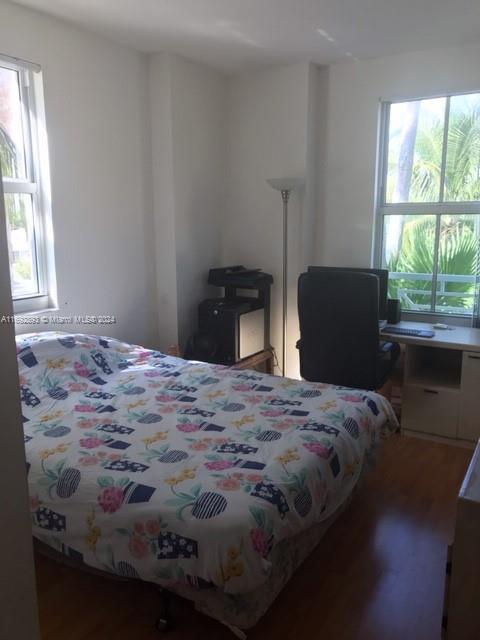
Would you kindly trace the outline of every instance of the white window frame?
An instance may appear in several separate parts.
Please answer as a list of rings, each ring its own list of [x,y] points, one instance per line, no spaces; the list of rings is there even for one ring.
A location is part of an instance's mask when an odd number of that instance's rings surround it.
[[[480,89],[467,91],[419,97],[411,97],[404,99],[384,100],[380,101],[379,132],[377,158],[377,179],[375,212],[374,255],[374,263],[378,268],[382,268],[384,224],[387,215],[432,215],[436,217],[434,266],[434,270],[432,274],[432,290],[430,311],[418,310],[402,310],[402,314],[407,314],[411,317],[416,316],[434,318],[454,318],[471,320],[472,313],[460,314],[446,313],[435,309],[436,305],[438,274],[438,255],[441,219],[441,215],[480,214],[480,201],[448,201],[444,199],[448,131],[451,97],[480,93]],[[443,144],[439,194],[439,201],[430,203],[387,203],[386,199],[388,171],[388,150],[389,146],[390,112],[390,105],[401,102],[414,102],[434,98],[446,98]]]
[[[35,267],[38,290],[34,293],[13,297],[13,306],[15,314],[40,311],[57,306],[51,211],[50,179],[43,93],[43,81],[40,67],[33,63],[20,60],[0,53],[0,66],[18,72],[20,81],[20,92],[22,111],[22,119],[25,143],[25,155],[26,177],[22,179],[2,177],[3,190],[4,194],[32,194],[32,202],[35,252]]]

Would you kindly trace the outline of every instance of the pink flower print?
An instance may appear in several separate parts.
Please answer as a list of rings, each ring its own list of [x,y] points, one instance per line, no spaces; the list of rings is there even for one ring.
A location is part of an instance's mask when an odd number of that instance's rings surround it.
[[[228,491],[234,490],[238,490],[240,487],[240,481],[235,478],[231,477],[229,478],[224,478],[220,479],[217,483],[218,488]]]
[[[222,437],[218,437],[214,439],[215,444],[220,445],[222,445],[228,443],[229,439],[227,438]],[[207,441],[211,441],[211,439],[209,438],[205,440]]]
[[[156,400],[159,402],[170,402],[175,400],[176,399],[175,396],[174,396],[167,394],[161,393],[163,394],[157,394],[156,396]]]
[[[205,467],[210,470],[223,470],[234,467],[234,463],[226,460],[214,460],[216,461],[212,461],[205,463]]]
[[[267,556],[269,551],[269,540],[264,530],[260,528],[255,528],[250,531],[250,536],[254,550],[258,553],[263,557]]]
[[[132,556],[138,559],[142,559],[147,555],[148,549],[148,544],[145,539],[139,536],[133,535],[128,544],[128,548]]]
[[[245,401],[253,405],[258,404],[259,404],[265,400],[265,396],[255,395],[245,395],[244,397]]]
[[[263,481],[263,476],[260,474],[250,474],[246,476],[247,481],[251,483],[258,483]]]
[[[113,461],[118,460],[122,458],[122,454],[112,453],[108,455],[108,459]],[[101,453],[97,454],[100,455],[100,454]]]
[[[283,410],[275,409],[270,409],[268,410],[262,411],[261,414],[262,415],[266,417],[277,417],[283,415]]]
[[[36,495],[31,497],[30,498],[30,509],[31,511],[35,511],[39,508],[40,504],[40,501],[38,495]]]
[[[19,381],[21,385],[28,385],[28,381],[26,377],[27,376],[21,375],[19,377]]]
[[[96,409],[93,405],[89,405],[78,404],[74,406],[74,410],[78,412],[89,412],[91,413],[96,411]]]
[[[293,426],[297,426],[301,425],[305,421],[295,421],[291,419],[285,419],[280,421],[276,422],[272,425],[275,429],[283,430],[287,430],[293,427]]]
[[[140,535],[144,535],[145,531],[143,523],[139,522],[135,522],[137,523],[134,523],[134,530],[136,534]]]
[[[198,431],[200,427],[196,424],[194,423],[190,423],[186,422],[188,423],[181,423],[177,424],[177,428],[179,431],[186,432],[193,432]]]
[[[244,383],[240,383],[238,384],[232,385],[233,390],[241,392],[245,392],[249,391],[251,387],[248,384]]]
[[[74,363],[74,370],[77,375],[83,377],[88,377],[91,375],[91,371],[82,363],[78,361]]]
[[[79,463],[83,466],[91,466],[95,465],[99,463],[99,458],[95,456],[89,456],[91,455],[87,456],[84,456],[79,459]]]
[[[322,444],[318,442],[310,442],[308,443],[304,443],[303,445],[309,452],[313,453],[322,458],[328,458],[330,453],[330,449]]]
[[[85,391],[88,387],[88,384],[83,382],[71,382],[67,384],[67,385],[70,391],[77,392],[81,392]]]
[[[362,402],[362,398],[360,396],[356,395],[344,395],[343,394],[342,399],[348,402],[357,403],[358,403]]]
[[[158,409],[160,412],[161,413],[167,414],[168,413],[172,413],[176,411],[176,405],[165,405],[167,406],[163,406]]]
[[[202,441],[198,441],[200,442],[195,442],[190,445],[190,449],[194,450],[195,451],[204,451],[209,449],[209,444]]]
[[[89,437],[87,438],[82,438],[79,442],[81,446],[88,449],[92,449],[100,446],[104,444],[104,442],[102,439],[95,437]]]
[[[233,472],[235,473],[231,474],[233,478],[240,479],[242,479],[244,475],[243,473],[237,472]]]
[[[93,428],[97,425],[98,421],[97,419],[92,419],[80,418],[77,424],[78,427],[84,429]]]
[[[148,520],[145,525],[145,528],[148,535],[154,537],[158,536],[161,530],[160,523],[156,520]]]
[[[163,374],[159,371],[153,370],[149,370],[144,373],[145,377],[151,377],[149,378],[158,377],[162,375]]]
[[[124,495],[122,489],[118,487],[113,486],[103,489],[97,500],[99,505],[105,513],[113,513],[117,511],[121,506],[123,501]]]

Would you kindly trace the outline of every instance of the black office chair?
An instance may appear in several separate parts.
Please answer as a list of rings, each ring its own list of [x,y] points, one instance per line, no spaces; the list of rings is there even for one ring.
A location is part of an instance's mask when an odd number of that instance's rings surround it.
[[[399,344],[389,343],[381,344],[379,333],[379,284],[376,275],[347,271],[313,272],[300,274],[298,285],[298,308],[300,327],[300,339],[297,344],[300,354],[300,371],[305,380],[368,390],[380,389],[386,382],[400,353]]]

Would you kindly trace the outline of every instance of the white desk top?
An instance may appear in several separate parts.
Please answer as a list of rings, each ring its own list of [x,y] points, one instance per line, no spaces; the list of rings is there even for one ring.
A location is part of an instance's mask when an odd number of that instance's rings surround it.
[[[428,330],[433,330],[436,334],[431,338],[416,337],[393,334],[389,334],[384,331],[380,331],[380,336],[382,340],[388,339],[393,342],[408,344],[412,344],[465,351],[476,351],[480,352],[480,329],[474,328],[456,326],[452,326],[448,329],[435,329],[432,324],[428,323],[402,321],[394,326],[409,328]]]

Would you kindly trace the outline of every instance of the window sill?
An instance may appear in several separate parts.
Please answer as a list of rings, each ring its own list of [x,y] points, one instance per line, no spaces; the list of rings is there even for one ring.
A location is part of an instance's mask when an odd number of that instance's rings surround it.
[[[402,310],[401,319],[405,321],[416,322],[425,322],[434,324],[439,322],[456,326],[473,327],[473,315],[457,315],[437,313],[414,311]]]

